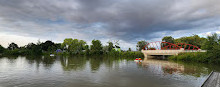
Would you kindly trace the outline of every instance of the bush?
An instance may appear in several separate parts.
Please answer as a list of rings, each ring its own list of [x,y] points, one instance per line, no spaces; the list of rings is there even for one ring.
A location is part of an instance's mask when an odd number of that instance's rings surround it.
[[[205,52],[196,52],[194,53],[182,53],[178,55],[168,57],[169,60],[184,61],[190,61],[197,62],[208,63],[212,63],[213,61],[212,59],[211,61],[209,54]]]

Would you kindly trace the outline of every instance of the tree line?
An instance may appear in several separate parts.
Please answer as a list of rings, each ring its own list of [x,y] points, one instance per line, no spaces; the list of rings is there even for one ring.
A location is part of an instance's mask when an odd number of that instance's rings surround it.
[[[190,61],[200,62],[207,63],[220,63],[220,36],[217,34],[215,33],[209,36],[207,36],[207,38],[200,37],[197,35],[195,35],[187,37],[183,37],[175,39],[173,37],[169,36],[164,37],[162,40],[163,41],[171,43],[182,43],[191,44],[196,46],[202,49],[203,50],[207,50],[207,52],[203,53],[198,52],[196,53],[183,53],[177,56],[170,56],[169,59],[173,60]]]
[[[3,55],[42,55],[43,53],[55,51],[53,50],[58,49],[62,46],[61,45],[60,43],[55,43],[51,41],[47,40],[49,41],[42,42],[38,41],[35,45],[35,43],[30,43],[24,46],[19,47],[16,43],[13,42],[9,44],[10,45],[6,48],[5,48],[0,45],[0,54]]]
[[[24,46],[19,47],[16,43],[13,42],[9,44],[10,45],[6,48],[5,48],[0,45],[0,54],[3,55],[46,55],[50,54],[65,55],[87,55],[85,56],[94,55],[100,55],[115,56],[134,57],[143,57],[143,54],[139,51],[132,51],[130,47],[128,50],[121,50],[118,42],[114,43],[109,41],[105,46],[102,44],[100,40],[92,40],[91,45],[89,45],[83,40],[74,39],[70,38],[65,38],[67,39],[64,39],[63,43],[55,43],[49,40],[42,42],[38,41],[35,45],[35,43],[30,43]],[[138,42],[137,45],[137,49],[140,49],[140,46],[138,48],[138,45],[142,45]],[[62,51],[63,52],[56,52],[58,49]]]

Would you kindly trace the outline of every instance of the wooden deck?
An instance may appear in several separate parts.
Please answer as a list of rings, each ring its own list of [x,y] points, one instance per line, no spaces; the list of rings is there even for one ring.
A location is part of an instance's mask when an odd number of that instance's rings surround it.
[[[220,73],[218,72],[211,72],[209,76],[206,80],[202,85],[201,87],[220,87]]]

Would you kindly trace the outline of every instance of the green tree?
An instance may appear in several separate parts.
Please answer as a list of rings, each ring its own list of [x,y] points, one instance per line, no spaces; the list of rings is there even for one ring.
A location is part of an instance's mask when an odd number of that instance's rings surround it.
[[[108,53],[109,52],[108,49],[110,47],[106,46],[103,46],[103,53]]]
[[[87,49],[85,48],[86,42],[84,40],[80,40],[79,43],[78,50],[80,50],[81,51]]]
[[[205,43],[204,48],[207,49],[207,52],[211,60],[211,62],[219,63],[220,61],[219,62],[220,58],[220,44],[219,40],[220,42],[220,37],[215,33],[213,34],[212,35],[207,37],[207,41]]]
[[[197,35],[192,35],[194,36],[182,37],[174,40],[175,44],[179,43],[183,43],[190,44],[194,45],[200,48],[201,48],[206,41],[208,39],[200,37]],[[188,48],[188,47],[187,46],[187,48]]]
[[[109,52],[112,51],[112,50],[114,47],[112,42],[108,42],[108,50]]]
[[[72,45],[72,40],[74,39],[70,38],[67,38],[63,40],[65,41],[61,44],[61,48],[66,49],[69,53],[70,51],[70,50],[69,46]]]
[[[25,46],[25,50],[22,50],[22,54],[25,55],[38,55],[42,54],[41,44],[28,43],[30,44],[26,45]],[[24,51],[24,52],[23,53],[23,51]]]
[[[0,45],[0,53],[2,53],[6,50],[5,49],[4,47]]]
[[[61,49],[61,43],[55,43],[56,50],[57,49]]]
[[[82,40],[75,39],[73,40],[72,38],[68,38],[66,39],[65,39],[61,46],[63,48],[68,50],[68,52],[75,54],[77,54],[82,53],[83,49],[84,51],[85,49],[86,42]]]
[[[207,39],[203,47],[205,49],[209,50],[213,50],[215,47],[216,46],[219,44],[219,38],[217,34],[216,33],[212,35],[207,37]]]
[[[10,44],[9,43],[8,49],[10,50],[14,50],[19,48],[18,45],[13,42]]]
[[[141,51],[144,47],[144,46],[148,44],[146,41],[142,40],[143,41],[138,41],[136,46],[138,51]]]
[[[100,40],[92,40],[91,50],[92,54],[102,54],[102,50],[103,48]]]
[[[34,44],[31,50],[33,55],[41,55],[42,53],[41,45],[39,44],[35,45],[37,44]]]
[[[85,55],[90,55],[90,52],[89,45],[85,45],[84,49],[85,47]]]
[[[44,51],[48,51],[50,49],[47,49],[51,46],[54,46],[55,45],[54,42],[53,42],[49,40],[47,40],[47,41],[41,44],[43,52]]]
[[[130,47],[128,50],[128,51],[132,51]]]
[[[164,37],[163,37],[162,41],[172,43],[174,43],[174,38],[171,36],[166,36]]]
[[[48,51],[51,52],[55,52],[56,48],[53,44],[52,46],[49,46]]]

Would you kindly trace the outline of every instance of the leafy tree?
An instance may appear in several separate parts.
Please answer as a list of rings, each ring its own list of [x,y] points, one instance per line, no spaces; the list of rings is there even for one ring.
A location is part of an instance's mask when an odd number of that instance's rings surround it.
[[[42,53],[41,46],[39,45],[34,44],[31,50],[32,52],[32,54],[37,55],[41,55]]]
[[[3,53],[5,50],[5,48],[0,45],[0,53]]]
[[[70,38],[67,38],[63,40],[65,41],[61,44],[61,48],[66,49],[68,50],[66,51],[70,51],[69,47],[72,43],[72,40],[74,39]]]
[[[43,52],[44,51],[48,51],[48,49],[50,46],[54,46],[55,45],[54,42],[53,42],[49,40],[47,40],[47,41],[41,44]]]
[[[205,43],[204,47],[202,48],[207,49],[207,52],[210,57],[211,61],[212,62],[219,63],[220,61],[219,62],[220,56],[220,45],[219,40],[220,42],[220,37],[215,33],[216,34],[212,34],[212,35],[207,37],[207,41]]]
[[[53,45],[51,46],[49,46],[48,51],[50,52],[54,52],[56,49],[57,48]]]
[[[106,46],[103,46],[103,51],[104,53],[111,52],[107,49],[110,47]]]
[[[32,43],[28,43],[25,47],[27,49],[31,49],[37,44]]]
[[[162,38],[162,40],[163,42],[174,43],[174,38],[171,36],[166,36]],[[167,43],[161,43],[161,48],[162,48],[168,45]],[[156,49],[154,48],[148,48],[151,49]]]
[[[132,51],[130,47],[128,50],[128,51]]]
[[[39,44],[29,43],[29,44],[25,46],[25,50],[26,49],[24,53],[21,54],[32,55],[38,55],[42,54],[42,52],[41,45]],[[22,53],[24,51],[23,49]]]
[[[203,62],[214,63],[220,63],[220,37],[215,33],[216,34],[212,34],[212,35],[207,37],[207,39],[199,38],[196,36],[195,35],[193,36],[181,38],[182,40],[186,41],[186,42],[191,40],[192,42],[187,42],[189,43],[193,43],[198,45],[198,43],[195,43],[196,42],[200,40],[202,41],[200,42],[204,42],[204,46],[203,44],[202,49],[206,49],[208,51],[205,53],[184,53],[180,55],[176,56],[173,56],[169,58],[175,60],[191,61]],[[195,40],[195,42],[193,42],[193,40]],[[192,39],[193,37],[194,39]]]
[[[162,41],[172,43],[174,43],[174,38],[171,36],[166,36],[164,37],[163,37]]]
[[[90,50],[88,45],[85,45],[84,49],[85,47],[85,55],[89,55],[90,54]]]
[[[146,41],[142,40],[143,41],[138,41],[136,46],[138,51],[141,51],[144,47],[147,43],[148,44]]]
[[[13,42],[10,44],[9,43],[8,49],[10,50],[14,50],[19,48],[18,45]]]
[[[213,50],[215,47],[216,46],[219,44],[219,39],[217,34],[216,33],[212,35],[207,37],[207,40],[204,45],[203,48],[209,50]]]
[[[182,37],[174,40],[174,41],[177,45],[177,43],[182,43],[191,44],[196,46],[200,48],[203,46],[207,39],[205,38],[199,37],[198,35],[195,35],[187,37]],[[187,46],[187,48],[188,48],[188,47]]]
[[[82,51],[80,50],[85,50],[85,48],[86,42],[84,40],[80,40],[79,43],[79,44],[78,50]]]
[[[92,54],[102,54],[102,48],[103,48],[100,40],[92,40],[91,50]]]
[[[109,52],[112,51],[112,50],[114,47],[112,42],[108,42],[108,50]]]
[[[61,43],[55,43],[56,50],[57,49],[61,49]]]
[[[63,48],[68,50],[68,52],[70,52],[74,54],[82,53],[83,49],[84,51],[85,49],[86,42],[82,40],[75,39],[73,40],[72,38],[68,38],[66,39],[65,39],[61,46]]]

